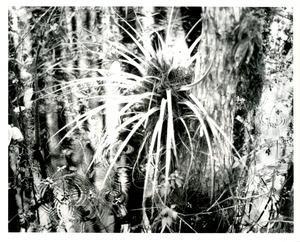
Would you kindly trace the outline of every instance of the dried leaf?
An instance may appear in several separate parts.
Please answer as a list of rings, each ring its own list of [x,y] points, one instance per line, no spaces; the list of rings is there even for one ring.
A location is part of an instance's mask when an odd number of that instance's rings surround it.
[[[23,106],[19,106],[15,108],[14,107],[14,112],[17,113],[21,112],[21,111],[25,110],[25,107]]]
[[[31,99],[33,94],[33,88],[30,88],[26,90],[24,94],[24,98],[23,99],[25,108],[27,109],[31,107],[32,103]]]
[[[20,142],[20,141],[24,141],[22,140],[24,139],[22,134],[20,130],[16,127],[12,127],[11,131],[12,133],[12,139],[16,140]]]

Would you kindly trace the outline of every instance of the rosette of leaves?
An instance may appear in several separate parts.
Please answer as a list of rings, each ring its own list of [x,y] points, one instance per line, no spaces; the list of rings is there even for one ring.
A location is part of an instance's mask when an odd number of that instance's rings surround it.
[[[110,43],[120,57],[117,62],[133,66],[139,73],[135,74],[122,71],[115,72],[112,77],[107,70],[101,69],[96,70],[102,77],[87,78],[68,82],[69,87],[91,81],[97,81],[99,86],[117,86],[123,95],[114,96],[114,101],[120,105],[120,109],[117,115],[121,121],[116,128],[116,132],[122,135],[122,141],[117,150],[110,159],[109,166],[104,177],[103,186],[109,179],[124,150],[132,140],[136,140],[135,145],[136,154],[135,159],[130,162],[134,172],[138,173],[143,180],[142,213],[142,223],[146,232],[150,225],[150,221],[154,221],[154,215],[162,213],[164,207],[172,205],[172,192],[179,188],[182,192],[189,187],[191,170],[194,169],[196,152],[200,148],[200,140],[205,143],[203,150],[207,157],[211,177],[210,192],[211,199],[214,191],[214,159],[212,149],[212,135],[218,140],[224,139],[231,145],[230,140],[212,118],[207,113],[201,101],[196,98],[190,91],[195,85],[201,82],[203,78],[195,79],[196,74],[192,71],[197,55],[190,56],[202,37],[197,38],[188,50],[188,59],[180,61],[186,64],[181,67],[170,58],[168,54],[169,48],[160,34],[156,32],[159,43],[158,48],[145,47],[142,41],[143,35],[130,26],[130,24],[125,22],[131,30],[130,32],[120,25],[119,26],[132,40],[138,50],[137,54],[132,52],[120,43]],[[77,117],[63,128],[71,127],[63,139],[69,135],[85,121],[98,112],[107,112],[109,108],[105,103]],[[114,147],[116,141],[108,140],[109,134],[105,131],[94,155],[100,157],[106,150]],[[90,168],[96,161],[96,157],[91,161]],[[96,97],[105,100],[105,94]],[[170,225],[169,220],[164,222],[164,225]],[[150,210],[146,209],[150,202]],[[180,199],[184,200],[184,195]]]

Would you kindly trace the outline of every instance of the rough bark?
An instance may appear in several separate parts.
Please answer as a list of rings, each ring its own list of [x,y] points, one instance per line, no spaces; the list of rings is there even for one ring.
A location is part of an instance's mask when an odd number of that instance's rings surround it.
[[[193,92],[204,106],[208,114],[224,132],[225,136],[213,137],[213,148],[214,164],[209,168],[210,172],[206,172],[203,176],[216,181],[215,187],[221,186],[228,181],[228,174],[225,172],[231,167],[232,161],[232,148],[229,144],[233,142],[233,125],[235,109],[236,86],[240,79],[236,71],[233,56],[233,50],[236,44],[234,36],[234,29],[239,21],[241,14],[241,8],[236,8],[222,7],[218,8],[212,7],[203,8],[202,33],[202,38],[198,49],[199,55],[195,68],[199,70],[197,80],[203,78],[200,84],[195,87]]]

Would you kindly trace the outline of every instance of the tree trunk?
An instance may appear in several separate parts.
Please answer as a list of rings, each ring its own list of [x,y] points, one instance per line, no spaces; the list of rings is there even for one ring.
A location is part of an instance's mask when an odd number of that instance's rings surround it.
[[[233,58],[233,49],[235,45],[235,42],[233,38],[233,32],[239,20],[240,14],[241,16],[240,8],[204,8],[202,24],[202,39],[199,48],[199,58],[197,63],[200,67],[200,71],[198,75],[198,79],[203,78],[202,82],[197,86],[195,88],[194,92],[203,104],[207,112],[216,122],[221,128],[224,131],[230,142],[232,142],[232,134],[235,97],[236,86],[240,78],[236,73]],[[215,155],[217,155],[218,159],[215,164],[217,168],[222,169],[230,166],[231,162],[230,156],[231,154],[228,144],[223,139],[224,148],[220,147],[226,152],[222,158],[216,149]]]
[[[253,29],[251,33],[243,27],[248,24],[249,19],[242,15],[243,11],[241,8],[236,8],[222,7],[218,8],[212,7],[207,7],[203,9],[202,32],[202,38],[198,49],[199,53],[195,69],[199,68],[199,71],[197,80],[202,79],[199,85],[196,86],[193,91],[205,108],[209,117],[212,118],[223,132],[222,134],[213,127],[211,127],[213,146],[213,162],[205,176],[212,180],[211,185],[214,189],[218,187],[221,189],[225,183],[229,183],[229,176],[233,161],[233,156],[238,156],[232,147],[233,143],[233,128],[236,106],[237,84],[243,79],[239,70],[240,67],[243,63],[248,61],[252,54],[248,45],[260,29]],[[213,189],[210,186],[209,190]]]

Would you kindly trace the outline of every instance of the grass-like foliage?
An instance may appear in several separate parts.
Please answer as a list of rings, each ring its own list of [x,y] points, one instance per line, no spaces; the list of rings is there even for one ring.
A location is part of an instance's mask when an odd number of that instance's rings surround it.
[[[111,138],[111,134],[104,129],[94,155],[86,172],[91,172],[92,167],[106,160],[109,165],[103,177],[101,186],[97,188],[100,192],[104,189],[119,165],[128,146],[133,145],[137,155],[125,164],[133,169],[132,173],[133,181],[139,176],[142,181],[142,220],[143,228],[156,232],[161,231],[180,231],[181,223],[185,227],[193,228],[183,219],[188,208],[189,193],[200,191],[205,196],[210,197],[204,207],[213,203],[215,188],[215,158],[212,146],[219,146],[212,143],[212,139],[219,141],[225,140],[229,148],[235,150],[227,136],[206,111],[201,101],[190,92],[191,88],[201,82],[201,78],[197,81],[193,69],[196,56],[178,62],[174,56],[170,58],[169,53],[169,48],[159,33],[154,33],[159,39],[155,50],[144,46],[142,40],[145,33],[139,33],[127,23],[129,28],[134,32],[135,37],[125,28],[119,25],[132,39],[138,49],[138,54],[134,54],[123,45],[119,43],[111,43],[121,58],[113,63],[110,70],[96,70],[102,77],[87,78],[68,82],[63,88],[71,88],[77,85],[83,86],[89,83],[95,83],[99,87],[113,87],[118,89],[121,94],[117,95],[106,94],[93,97],[103,101],[103,104],[77,117],[57,132],[54,136],[62,131],[67,130],[58,145],[70,136],[94,115],[100,112],[107,114],[110,110],[110,104],[105,100],[113,98],[114,104],[118,106],[118,111],[114,115],[119,121],[115,129],[119,136],[116,140]],[[122,63],[129,65],[139,71],[139,76],[121,71],[120,67]],[[189,57],[200,40],[201,36],[195,40],[188,50]],[[204,173],[210,174],[204,180]],[[173,27],[169,22],[168,30]],[[225,151],[220,149],[219,154]],[[202,182],[207,184],[201,186]]]

